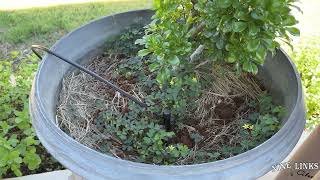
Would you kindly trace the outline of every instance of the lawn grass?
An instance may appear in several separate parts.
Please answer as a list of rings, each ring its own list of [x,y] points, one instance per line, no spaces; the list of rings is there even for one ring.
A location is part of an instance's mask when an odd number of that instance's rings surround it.
[[[33,8],[24,10],[10,11],[0,11],[0,42],[6,42],[11,44],[24,43],[33,38],[47,38],[50,34],[55,33],[60,36],[89,21],[105,15],[137,9],[141,9],[150,7],[150,1],[146,0],[118,0],[120,1],[102,2],[95,2],[71,5],[64,5],[42,8]]]

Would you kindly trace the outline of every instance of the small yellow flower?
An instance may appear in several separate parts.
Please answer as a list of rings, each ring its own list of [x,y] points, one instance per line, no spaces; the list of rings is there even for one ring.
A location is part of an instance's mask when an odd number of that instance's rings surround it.
[[[245,124],[242,126],[244,129],[248,129],[250,125],[249,124]]]
[[[172,79],[170,82],[170,85],[174,85],[174,81]]]
[[[193,82],[197,82],[197,78],[195,77],[193,77],[192,80]]]
[[[251,130],[255,127],[251,124],[245,124],[242,126],[244,129],[248,129]]]
[[[168,147],[170,151],[172,151],[176,148],[172,145],[169,145]]]

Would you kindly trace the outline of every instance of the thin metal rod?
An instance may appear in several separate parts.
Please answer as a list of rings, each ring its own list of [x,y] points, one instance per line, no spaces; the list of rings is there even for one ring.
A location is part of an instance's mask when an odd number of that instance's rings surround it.
[[[42,59],[41,55],[35,50],[37,49],[42,50],[50,54],[55,56],[60,59],[69,64],[90,75],[102,82],[112,89],[118,92],[123,96],[124,96],[138,104],[142,107],[147,107],[147,104],[138,100],[138,99],[128,93],[117,86],[111,83],[94,72],[89,70],[85,68],[79,64],[66,59],[60,55],[54,52],[43,46],[39,45],[32,45],[31,50],[35,53],[38,58]]]

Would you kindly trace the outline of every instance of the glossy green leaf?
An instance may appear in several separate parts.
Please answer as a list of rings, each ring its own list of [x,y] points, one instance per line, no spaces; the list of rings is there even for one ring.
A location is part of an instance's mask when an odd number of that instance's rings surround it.
[[[247,49],[250,51],[254,51],[258,48],[260,44],[260,40],[258,39],[253,39],[249,41],[247,45]]]
[[[256,53],[256,57],[258,58],[255,58],[258,63],[259,61],[259,64],[263,64],[264,61],[267,53],[267,50],[261,46],[257,49]]]
[[[239,10],[239,11],[236,12],[234,16],[236,19],[243,20],[248,20],[248,16],[247,12]]]
[[[271,39],[262,39],[262,41],[263,41],[265,46],[268,47],[272,46],[273,40]]]
[[[272,5],[271,6],[272,9],[278,10],[280,7],[281,9],[281,7],[283,3],[282,2],[278,0],[271,1]]]
[[[243,22],[233,22],[233,26],[232,24],[233,30],[235,32],[240,32],[244,31],[247,27],[247,23]]]
[[[223,27],[223,31],[224,33],[231,32],[233,28],[232,23],[228,22],[226,22]]]
[[[227,8],[231,6],[232,4],[232,0],[216,0],[217,6],[223,8]]]
[[[298,28],[294,27],[289,27],[285,29],[292,35],[295,36],[300,36],[300,30]]]
[[[243,70],[245,70],[245,71],[253,74],[257,74],[258,73],[258,69],[257,65],[249,61],[245,61],[247,62],[244,62],[243,66]]]
[[[149,54],[151,52],[147,49],[143,49],[139,51],[138,52],[138,56],[143,57]]]
[[[255,25],[249,25],[249,33],[251,36],[255,36],[259,31],[258,27]]]
[[[251,15],[251,17],[258,20],[262,19],[262,16],[257,13],[256,11],[252,11],[250,15]]]
[[[156,71],[159,67],[159,64],[157,63],[153,63],[149,65],[149,70],[152,72]]]
[[[289,16],[283,21],[283,25],[288,26],[292,26],[296,24],[297,24],[297,19],[296,21],[295,17],[290,15],[291,16]]]
[[[219,49],[223,49],[224,47],[224,43],[223,39],[220,38],[216,43],[216,47]]]
[[[169,59],[169,63],[172,65],[178,65],[180,62],[179,58],[177,56],[173,56],[173,57]]]
[[[135,44],[137,44],[141,45],[145,44],[145,40],[143,39],[137,39],[135,42]]]

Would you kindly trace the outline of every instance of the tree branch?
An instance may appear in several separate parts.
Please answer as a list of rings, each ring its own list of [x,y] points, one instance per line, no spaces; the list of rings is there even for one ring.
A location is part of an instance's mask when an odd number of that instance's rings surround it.
[[[188,33],[189,37],[193,37],[195,36],[204,29],[205,25],[204,21],[203,23],[202,21],[201,23],[191,29],[190,30]],[[199,45],[197,49],[191,54],[190,58],[190,62],[193,62],[203,51],[205,46],[203,45]]]
[[[203,30],[205,26],[205,24],[206,23],[202,22],[197,26],[196,26],[191,29],[190,30],[188,33],[190,37],[193,37]]]
[[[196,58],[200,56],[200,55],[203,51],[205,46],[203,45],[199,45],[197,49],[191,54],[190,58],[190,62],[193,62]]]

